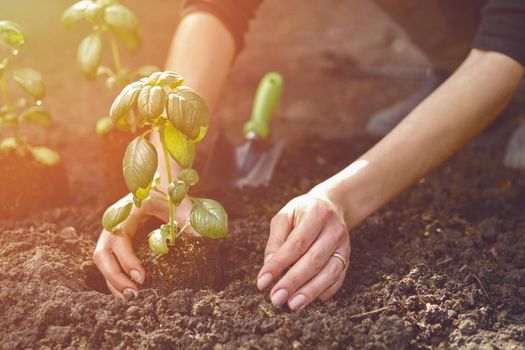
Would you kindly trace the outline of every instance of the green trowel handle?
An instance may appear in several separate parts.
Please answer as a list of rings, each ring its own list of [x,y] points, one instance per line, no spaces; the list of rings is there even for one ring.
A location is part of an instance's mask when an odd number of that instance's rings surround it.
[[[250,119],[244,126],[243,132],[245,136],[252,132],[262,139],[267,139],[269,134],[269,125],[274,111],[280,100],[283,90],[283,86],[284,84],[282,76],[276,72],[270,72],[264,76],[260,82],[256,92]]]

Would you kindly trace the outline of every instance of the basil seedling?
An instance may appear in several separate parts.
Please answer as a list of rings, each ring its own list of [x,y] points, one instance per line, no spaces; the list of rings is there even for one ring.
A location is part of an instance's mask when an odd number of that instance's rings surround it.
[[[111,232],[115,232],[119,226],[131,213],[133,206],[140,207],[144,200],[156,200],[165,201],[169,207],[169,222],[149,234],[148,242],[151,250],[157,254],[165,254],[175,243],[177,238],[190,226],[202,236],[212,238],[221,238],[228,234],[228,216],[221,204],[216,201],[209,199],[191,197],[187,192],[200,180],[196,170],[192,168],[195,156],[196,144],[204,138],[208,129],[208,109],[203,99],[194,91],[182,85],[183,77],[171,71],[153,73],[149,76],[128,84],[116,98],[110,110],[110,120],[117,128],[129,130],[130,123],[135,122],[144,127],[144,131],[128,144],[123,161],[123,176],[130,193],[105,211],[102,221],[104,228]],[[163,158],[166,170],[166,174],[158,174],[158,157],[156,148],[146,137],[152,133],[158,133],[162,146]],[[175,220],[175,211],[185,198],[192,200],[193,206],[187,222],[181,223]],[[170,158],[176,161],[183,169],[173,178],[170,168]],[[169,185],[166,192],[158,187],[162,175]],[[133,121],[129,117],[136,109],[136,117]]]
[[[70,29],[74,23],[84,19],[91,27],[91,31],[80,43],[77,54],[77,63],[83,75],[89,80],[94,80],[100,76],[106,76],[105,85],[110,90],[114,88],[122,88],[137,79],[148,76],[159,69],[153,66],[144,66],[134,71],[123,67],[121,63],[118,41],[131,52],[136,52],[140,48],[141,42],[140,26],[137,16],[128,8],[115,0],[82,0],[67,8],[62,16],[62,22],[66,29]],[[107,117],[98,120],[96,129],[98,136],[106,135],[113,125]],[[104,42],[109,42],[113,63],[112,67],[103,64]],[[136,131],[138,124],[133,113],[128,116],[129,123],[125,123],[132,131]]]
[[[29,153],[35,160],[44,165],[52,166],[58,163],[61,159],[58,153],[46,147],[36,147],[29,144],[26,137],[21,134],[20,126],[26,123],[48,128],[52,125],[51,114],[42,106],[42,101],[45,95],[45,87],[41,73],[31,68],[12,68],[13,60],[18,54],[25,41],[25,37],[18,24],[3,19],[0,23],[0,87],[3,103],[0,107],[0,127],[10,128],[12,136],[4,139],[0,142],[0,152],[6,153],[14,151],[23,156]],[[30,101],[22,96],[14,101],[8,84],[9,77],[32,99]],[[6,56],[2,57],[4,52],[8,52]]]

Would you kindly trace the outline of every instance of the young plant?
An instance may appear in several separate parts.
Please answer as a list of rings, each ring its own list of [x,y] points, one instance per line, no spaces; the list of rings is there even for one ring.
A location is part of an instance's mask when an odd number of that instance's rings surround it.
[[[108,208],[103,215],[102,223],[105,229],[113,233],[130,214],[133,206],[140,207],[144,199],[165,201],[169,207],[169,222],[149,234],[148,241],[150,249],[158,255],[167,253],[170,245],[174,245],[177,239],[191,225],[196,232],[205,237],[214,238],[224,237],[228,232],[227,214],[221,204],[211,199],[193,198],[188,193],[189,189],[199,181],[199,175],[192,167],[195,156],[196,144],[205,137],[208,127],[208,109],[203,99],[191,89],[182,85],[184,79],[172,71],[152,73],[149,77],[143,78],[126,86],[114,101],[110,113],[111,122],[119,128],[128,129],[130,121],[129,116],[136,107],[139,113],[133,121],[146,129],[127,146],[123,161],[123,175],[130,194]],[[166,173],[161,175],[156,172],[158,163],[157,152],[154,145],[145,137],[152,133],[158,133],[163,151]],[[175,211],[186,197],[194,204],[187,222],[175,222]],[[174,179],[171,171],[169,161],[170,156],[183,168]],[[165,192],[158,187],[163,175],[169,188]]]
[[[78,49],[77,61],[82,74],[89,80],[94,80],[100,76],[106,76],[105,86],[110,90],[116,87],[121,89],[131,82],[156,72],[158,68],[151,66],[144,66],[134,71],[123,67],[121,63],[118,41],[133,54],[138,50],[141,44],[140,24],[137,17],[132,11],[115,0],[83,0],[74,4],[63,13],[62,22],[66,29],[70,29],[73,24],[84,19],[92,28],[91,33],[83,39]],[[97,123],[97,133],[101,136],[106,134],[110,131],[112,124],[108,118],[102,118]],[[104,42],[109,43],[113,61],[113,67],[102,64],[104,48]],[[128,117],[127,126],[135,133],[138,123],[132,112]]]
[[[11,130],[12,136],[4,139],[0,142],[0,153],[6,153],[15,152],[22,156],[29,154],[37,161],[43,165],[52,166],[61,161],[58,153],[46,147],[36,147],[29,144],[26,137],[21,135],[20,128],[22,124],[32,124],[47,128],[51,126],[52,122],[50,114],[41,104],[45,94],[45,87],[41,73],[31,68],[18,68],[14,69],[11,67],[13,58],[18,54],[20,47],[25,43],[25,37],[19,26],[14,22],[3,20],[0,24],[0,87],[3,103],[0,107],[0,128],[7,128]],[[30,101],[22,97],[14,100],[8,85],[8,78],[10,78],[17,84],[34,100]]]

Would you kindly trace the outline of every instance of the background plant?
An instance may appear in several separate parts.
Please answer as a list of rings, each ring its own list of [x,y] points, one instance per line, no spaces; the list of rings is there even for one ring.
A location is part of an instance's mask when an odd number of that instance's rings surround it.
[[[11,21],[4,20],[0,22],[0,87],[3,103],[0,107],[0,128],[7,128],[11,130],[12,136],[4,139],[0,142],[0,149],[1,153],[16,152],[21,156],[31,154],[35,160],[45,165],[51,166],[61,161],[58,153],[46,147],[36,147],[29,144],[26,137],[21,134],[20,130],[21,124],[34,124],[48,129],[52,123],[50,114],[42,105],[42,101],[45,95],[45,87],[41,73],[32,68],[12,68],[13,60],[18,54],[25,41],[25,37],[19,25]],[[12,79],[32,100],[21,97],[14,99],[9,88],[8,78]]]
[[[98,77],[106,76],[105,86],[110,90],[116,87],[121,89],[132,81],[145,77],[159,69],[153,66],[144,66],[136,70],[130,70],[122,66],[118,41],[131,53],[137,52],[141,44],[141,30],[137,16],[128,8],[115,0],[82,0],[72,5],[63,13],[62,20],[63,25],[69,30],[75,22],[83,20],[91,26],[91,33],[83,39],[79,46],[77,56],[77,63],[83,75],[89,80],[94,80]],[[102,135],[107,134],[111,128],[112,124],[108,118],[102,118],[97,123],[97,134]],[[112,66],[102,64],[104,50],[104,43],[109,46],[112,58]],[[131,131],[135,132],[138,124],[133,113],[128,116],[129,120],[126,125]]]
[[[110,121],[119,128],[129,129],[130,116],[136,107],[138,111],[132,121],[146,129],[127,146],[123,161],[123,175],[130,194],[107,209],[103,216],[102,223],[105,229],[113,233],[130,214],[133,206],[140,207],[144,199],[165,201],[169,207],[169,222],[149,234],[148,242],[151,250],[157,254],[167,254],[170,245],[174,245],[176,240],[190,226],[201,235],[210,238],[222,238],[228,233],[228,217],[222,205],[215,200],[191,197],[188,193],[189,189],[199,181],[199,175],[192,167],[195,156],[196,144],[204,138],[207,132],[209,123],[207,106],[202,98],[190,88],[182,86],[183,78],[174,72],[168,71],[154,73],[126,86],[114,101],[110,113]],[[146,137],[152,133],[158,133],[162,144],[166,173],[161,175],[156,172],[158,164],[157,150]],[[191,199],[193,206],[189,218],[185,223],[175,222],[175,210],[185,198]],[[174,179],[170,169],[170,156],[183,168]],[[168,184],[167,192],[158,187],[162,176],[165,176]]]

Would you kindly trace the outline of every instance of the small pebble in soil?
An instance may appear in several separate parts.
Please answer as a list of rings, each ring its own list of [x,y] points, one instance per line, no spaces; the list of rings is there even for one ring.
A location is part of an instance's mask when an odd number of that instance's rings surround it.
[[[60,236],[65,239],[74,239],[78,238],[76,231],[77,230],[73,227],[69,226],[64,228],[60,231]]]
[[[125,301],[127,302],[131,301],[135,299],[135,295],[133,291],[130,289],[126,289],[123,294]]]
[[[470,335],[475,333],[477,329],[477,327],[473,321],[469,319],[468,319],[461,321],[458,328],[463,335]]]

